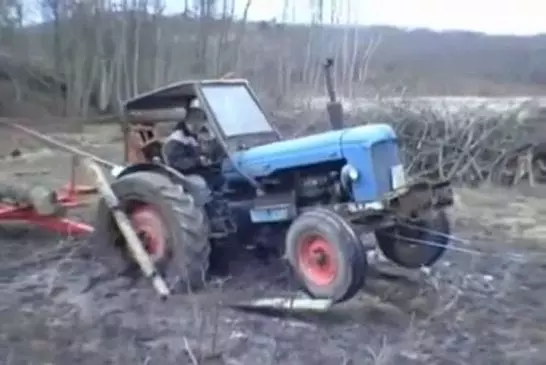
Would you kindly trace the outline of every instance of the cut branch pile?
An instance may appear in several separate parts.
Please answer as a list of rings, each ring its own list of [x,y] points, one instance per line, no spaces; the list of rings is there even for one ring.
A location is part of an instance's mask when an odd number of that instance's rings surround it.
[[[409,175],[416,177],[424,177],[432,179],[446,179],[466,185],[475,186],[485,182],[507,186],[527,181],[531,184],[546,183],[546,114],[543,118],[537,112],[531,117],[522,118],[522,109],[500,112],[482,108],[463,109],[441,112],[436,108],[398,103],[386,106],[372,119],[373,123],[389,123],[395,128],[400,139]]]

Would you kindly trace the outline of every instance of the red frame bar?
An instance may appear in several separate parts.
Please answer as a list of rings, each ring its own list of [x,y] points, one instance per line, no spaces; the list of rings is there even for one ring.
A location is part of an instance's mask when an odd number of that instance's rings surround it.
[[[14,128],[43,142],[61,149],[72,154],[72,159],[69,183],[56,193],[58,194],[57,202],[64,208],[71,208],[87,204],[79,199],[83,195],[93,194],[97,192],[96,187],[76,184],[76,168],[79,158],[83,156],[98,158],[76,148],[62,144],[38,132],[15,123],[13,123],[6,119],[0,118],[0,124],[4,124]],[[32,207],[26,206],[16,206],[0,202],[0,223],[3,221],[18,221],[30,223],[54,232],[67,235],[79,235],[92,233],[95,228],[85,223],[73,221],[64,217],[39,215]],[[102,160],[103,163],[109,164],[108,161]]]
[[[3,221],[22,221],[30,223],[53,232],[65,235],[84,235],[92,233],[94,230],[93,226],[87,224],[82,222],[77,222],[66,218],[53,216],[45,216],[37,214],[31,207],[21,207],[0,203],[0,223]],[[63,208],[70,208],[85,205],[85,203],[79,200],[77,192],[68,190],[59,196],[59,202]]]

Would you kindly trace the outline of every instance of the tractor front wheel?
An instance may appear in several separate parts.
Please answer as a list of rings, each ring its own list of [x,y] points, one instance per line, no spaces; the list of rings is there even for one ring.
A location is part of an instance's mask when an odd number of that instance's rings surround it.
[[[358,237],[350,226],[341,216],[327,209],[318,208],[300,215],[292,224],[286,234],[285,254],[295,274],[303,288],[311,297],[319,299],[329,299],[335,302],[345,301],[353,297],[363,286],[367,267],[367,260],[365,250]]]
[[[376,231],[376,237],[377,243],[386,258],[403,267],[410,269],[414,269],[431,266],[442,257],[449,243],[450,225],[448,218],[445,211],[432,211],[429,216],[418,221],[405,223],[401,222],[391,227],[381,229]]]
[[[205,282],[205,275],[209,266],[210,245],[208,220],[202,207],[196,205],[194,198],[166,176],[152,172],[134,172],[113,182],[112,188],[118,199],[122,209],[128,216],[150,257],[171,288],[175,289],[181,285],[185,288],[199,289]],[[101,247],[109,257],[109,265],[124,266],[120,271],[125,271],[135,265],[129,254],[124,241],[104,201],[99,201],[93,245]]]

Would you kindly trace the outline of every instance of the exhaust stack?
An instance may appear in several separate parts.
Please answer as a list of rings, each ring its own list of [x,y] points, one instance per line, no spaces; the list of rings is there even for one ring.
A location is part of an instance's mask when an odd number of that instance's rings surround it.
[[[326,89],[328,96],[329,100],[327,104],[327,110],[330,124],[333,130],[339,130],[344,128],[343,106],[337,99],[334,87],[333,78],[333,73],[332,69],[334,64],[334,60],[332,58],[328,58],[324,65],[324,70]]]

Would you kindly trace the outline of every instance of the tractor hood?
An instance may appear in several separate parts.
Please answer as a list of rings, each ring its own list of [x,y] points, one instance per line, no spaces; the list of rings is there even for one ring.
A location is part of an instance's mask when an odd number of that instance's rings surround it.
[[[381,141],[397,139],[395,133],[388,124],[372,124],[322,133],[299,138],[281,141],[236,152],[233,156],[233,163],[237,164],[237,169],[252,177],[260,177],[269,175],[277,171],[344,159],[342,145],[346,147],[350,144],[357,144],[363,147],[369,147]],[[233,167],[224,165],[224,171],[229,172]]]

